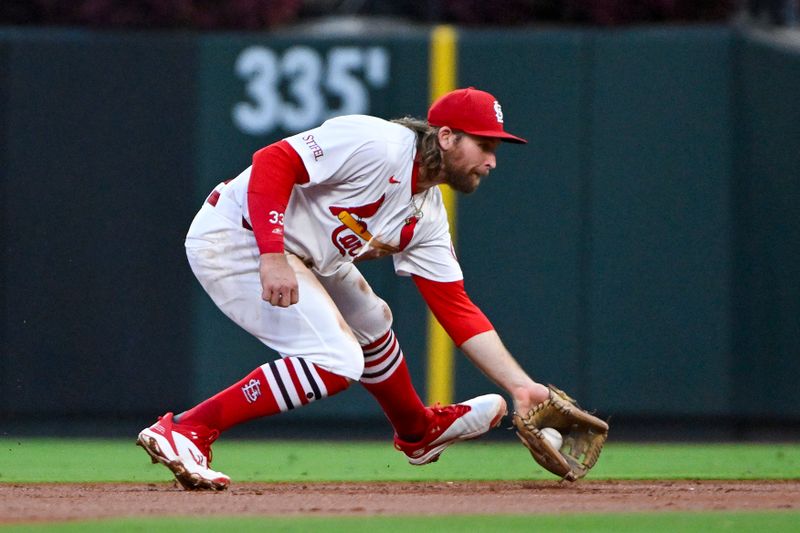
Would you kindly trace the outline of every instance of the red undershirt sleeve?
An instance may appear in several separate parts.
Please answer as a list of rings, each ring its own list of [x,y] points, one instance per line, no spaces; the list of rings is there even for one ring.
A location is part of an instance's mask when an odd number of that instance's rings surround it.
[[[250,220],[260,253],[282,253],[284,249],[284,216],[294,184],[308,183],[309,177],[307,171],[300,157],[287,141],[281,140],[257,151],[254,155],[247,196]]]
[[[413,275],[412,278],[426,303],[444,329],[452,339],[457,347],[476,335],[494,329],[491,323],[481,310],[472,302],[466,293],[463,280],[451,282],[439,282]]]

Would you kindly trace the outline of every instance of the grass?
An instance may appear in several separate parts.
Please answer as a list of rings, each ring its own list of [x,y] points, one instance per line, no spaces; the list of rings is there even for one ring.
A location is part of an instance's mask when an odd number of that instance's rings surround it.
[[[38,532],[74,532],[99,533],[167,531],[171,533],[195,533],[199,531],[272,532],[306,533],[310,531],[333,533],[365,533],[419,531],[442,533],[546,532],[550,533],[569,532],[625,533],[630,532],[667,533],[698,531],[704,533],[731,532],[800,532],[800,512],[747,512],[727,513],[711,512],[705,513],[592,514],[569,516],[542,515],[498,516],[399,517],[393,516],[340,517],[334,519],[321,517],[303,518],[237,518],[233,517],[192,519],[187,518],[133,519],[86,521],[57,524],[0,527],[4,533],[13,531]]]
[[[402,455],[385,442],[233,441],[219,441],[214,447],[214,466],[238,481],[362,481],[521,480],[553,479],[539,467],[521,445],[514,443],[475,442],[462,444],[448,450],[446,460],[420,468],[410,467]],[[800,479],[800,444],[635,444],[613,443],[606,446],[601,460],[592,472],[589,479]],[[0,482],[157,482],[171,479],[168,470],[150,465],[148,456],[131,441],[64,439],[0,439]]]

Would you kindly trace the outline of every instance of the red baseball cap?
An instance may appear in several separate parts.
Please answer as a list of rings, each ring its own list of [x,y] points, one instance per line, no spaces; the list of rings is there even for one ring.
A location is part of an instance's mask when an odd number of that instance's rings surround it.
[[[445,126],[474,135],[499,139],[504,141],[521,144],[528,143],[525,139],[513,135],[504,131],[502,109],[496,98],[487,92],[470,87],[465,89],[458,89],[445,94],[436,100],[431,106],[428,112],[428,123],[433,126],[441,127]]]

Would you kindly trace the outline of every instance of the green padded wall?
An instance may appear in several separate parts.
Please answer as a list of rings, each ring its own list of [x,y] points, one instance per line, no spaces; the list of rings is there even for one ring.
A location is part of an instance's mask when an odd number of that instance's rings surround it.
[[[766,34],[714,27],[663,27],[607,30],[576,29],[458,30],[458,83],[493,91],[503,103],[507,129],[529,139],[527,146],[502,145],[497,169],[476,194],[458,199],[458,250],[470,295],[486,311],[510,349],[538,380],[559,384],[590,407],[621,422],[690,417],[703,420],[789,422],[800,419],[800,394],[793,385],[800,370],[799,180],[800,156],[800,53],[797,44]],[[4,422],[70,415],[148,418],[168,409],[181,409],[218,391],[274,355],[220,314],[193,279],[183,253],[183,234],[212,186],[244,170],[256,149],[341,112],[425,116],[428,100],[428,30],[353,35],[298,32],[187,35],[3,28],[0,32],[0,195],[3,199],[0,384],[0,417]],[[421,395],[425,396],[425,308],[411,281],[395,277],[389,259],[362,267],[369,280],[394,309],[396,330]],[[296,427],[311,419],[340,421],[348,435],[365,425],[389,430],[374,402],[357,386],[346,393],[270,423]],[[497,389],[461,357],[455,375],[458,399]]]
[[[734,222],[735,244],[735,312],[734,343],[736,396],[732,402],[736,412],[756,417],[797,418],[800,413],[800,394],[797,387],[797,378],[800,374],[800,224],[800,105],[797,98],[800,85],[800,43],[795,39],[755,32],[737,37],[736,96],[737,127],[736,134],[737,163],[732,180],[737,217]]]
[[[732,165],[731,141],[730,36],[728,31],[654,29],[595,34],[591,69],[592,111],[585,119],[591,122],[590,217],[588,241],[590,249],[588,300],[591,383],[589,398],[602,410],[630,414],[684,414],[709,415],[727,413],[732,399],[730,330],[731,294],[731,205],[729,176]]]

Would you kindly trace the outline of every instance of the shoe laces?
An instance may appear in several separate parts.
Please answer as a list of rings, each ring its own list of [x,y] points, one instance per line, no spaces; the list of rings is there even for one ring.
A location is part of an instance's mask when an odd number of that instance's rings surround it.
[[[430,441],[433,436],[442,431],[442,427],[449,424],[449,422],[462,416],[471,410],[470,406],[459,404],[446,405],[442,406],[439,402],[426,408],[426,415],[428,419],[428,424],[424,434],[418,441],[403,441],[396,433],[395,438],[395,448],[408,454],[410,452]]]
[[[443,406],[438,402],[429,408],[434,416],[439,417],[459,417],[470,411],[471,407],[461,404],[454,404]]]
[[[426,434],[435,434],[442,431],[442,425],[447,423],[460,417],[471,410],[470,406],[459,404],[454,404],[443,406],[438,402],[429,408],[430,418]]]
[[[211,448],[212,443],[216,441],[219,436],[219,431],[215,429],[211,430],[203,426],[193,426],[177,423],[173,423],[173,430],[178,432],[190,439],[193,444],[207,457],[208,465],[211,465],[213,454]]]

